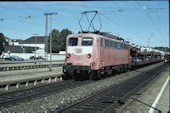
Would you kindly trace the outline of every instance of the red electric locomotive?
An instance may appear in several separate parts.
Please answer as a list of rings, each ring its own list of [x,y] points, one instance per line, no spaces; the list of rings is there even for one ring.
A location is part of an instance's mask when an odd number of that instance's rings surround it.
[[[72,78],[73,76],[75,80],[86,79],[90,78],[95,79],[99,79],[108,75],[112,74],[114,70],[121,71],[127,70],[130,64],[130,49],[128,43],[127,43],[120,38],[113,35],[109,35],[108,33],[80,33],[78,34],[72,34],[67,37],[66,44],[66,55],[65,66],[63,66],[63,70],[64,76],[63,74],[63,79]]]

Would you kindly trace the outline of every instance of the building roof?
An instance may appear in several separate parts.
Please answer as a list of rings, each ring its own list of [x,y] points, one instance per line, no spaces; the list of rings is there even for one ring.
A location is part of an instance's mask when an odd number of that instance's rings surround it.
[[[34,43],[39,44],[44,44],[45,38],[45,36],[33,36],[21,42],[21,44],[36,44]]]
[[[22,42],[24,40],[20,39],[11,39],[12,42]]]
[[[10,52],[11,53],[24,53],[22,52],[27,53],[26,49],[28,48],[32,50],[30,51],[35,51],[35,48],[37,50],[40,48],[38,47],[24,46],[19,46],[11,45],[7,45],[9,46],[4,46],[4,52],[6,53]]]
[[[4,46],[4,52],[6,53],[10,52],[11,53],[23,53],[23,48],[20,46],[8,45],[9,46]]]

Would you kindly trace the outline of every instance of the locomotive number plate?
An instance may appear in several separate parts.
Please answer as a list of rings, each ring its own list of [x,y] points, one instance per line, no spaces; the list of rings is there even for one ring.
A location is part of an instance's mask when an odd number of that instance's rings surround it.
[[[82,49],[81,48],[77,48],[76,51],[76,53],[82,53]]]

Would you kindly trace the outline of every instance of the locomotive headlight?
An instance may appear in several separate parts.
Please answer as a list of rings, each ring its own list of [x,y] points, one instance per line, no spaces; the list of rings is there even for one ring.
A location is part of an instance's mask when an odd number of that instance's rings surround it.
[[[70,58],[72,56],[69,54],[67,54],[67,58]]]
[[[91,56],[91,54],[88,54],[87,57],[90,58]]]

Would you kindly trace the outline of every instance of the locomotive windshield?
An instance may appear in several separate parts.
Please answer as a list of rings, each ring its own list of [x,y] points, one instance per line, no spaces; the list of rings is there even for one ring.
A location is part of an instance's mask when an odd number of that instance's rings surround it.
[[[82,46],[91,46],[93,43],[93,39],[89,37],[86,37],[82,39]]]
[[[68,45],[71,46],[77,46],[78,42],[78,38],[69,38],[69,42]]]

